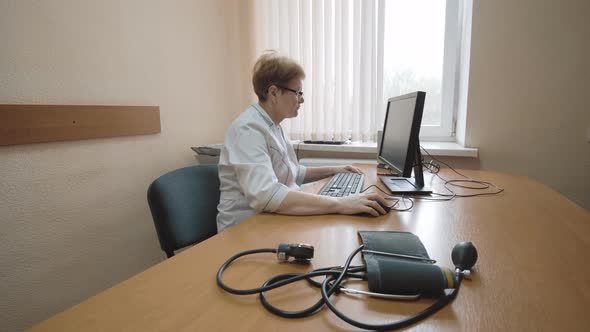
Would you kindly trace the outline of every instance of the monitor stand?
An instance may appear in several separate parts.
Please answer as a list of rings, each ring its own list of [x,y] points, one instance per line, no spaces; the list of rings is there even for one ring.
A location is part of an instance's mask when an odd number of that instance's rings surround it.
[[[418,143],[418,147],[416,150],[415,157],[413,162],[414,178],[410,177],[384,176],[379,177],[381,181],[393,194],[423,195],[428,195],[432,193],[431,188],[425,185],[424,181],[420,148]]]
[[[381,181],[393,194],[422,195],[428,195],[432,193],[431,187],[423,186],[419,186],[414,178],[397,177],[387,176],[380,176]]]

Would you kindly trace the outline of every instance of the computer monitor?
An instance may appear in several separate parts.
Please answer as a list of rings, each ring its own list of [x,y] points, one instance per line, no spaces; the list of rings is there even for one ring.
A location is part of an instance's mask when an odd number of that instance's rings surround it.
[[[426,92],[420,91],[388,99],[385,121],[378,155],[378,159],[389,167],[396,176],[379,176],[382,183],[394,194],[431,194],[431,189],[424,184],[419,138],[423,110]],[[412,179],[412,169],[415,173]]]

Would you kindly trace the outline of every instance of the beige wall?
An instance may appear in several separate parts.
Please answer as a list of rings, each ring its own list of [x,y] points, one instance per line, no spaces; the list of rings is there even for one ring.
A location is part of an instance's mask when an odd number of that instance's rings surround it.
[[[490,1],[474,0],[470,76],[467,121],[466,144],[480,149],[481,168],[524,174],[543,182],[590,211],[590,140],[588,130],[590,122],[590,1],[584,0],[555,1],[551,0],[523,0],[519,1],[501,0]]]
[[[220,142],[231,119],[246,106],[248,86],[245,90],[242,60],[249,50],[249,43],[243,36],[247,23],[243,22],[244,5],[240,0],[180,1],[131,0],[87,1],[72,0],[34,1],[0,1],[0,103],[160,105],[162,134],[118,138],[0,147],[0,331],[11,331],[25,328],[141,271],[166,257],[160,250],[146,200],[146,190],[151,181],[168,170],[197,163],[189,146]]]

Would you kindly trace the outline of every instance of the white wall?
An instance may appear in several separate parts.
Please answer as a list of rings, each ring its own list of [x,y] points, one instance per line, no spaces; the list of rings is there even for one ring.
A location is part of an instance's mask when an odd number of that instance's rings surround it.
[[[480,162],[482,168],[528,175],[546,184],[585,208],[590,210],[590,145],[587,141],[590,122],[590,1],[584,0],[555,1],[551,0],[498,0],[492,1],[474,0],[467,124],[466,145],[480,148]]]
[[[180,1],[134,0],[118,1],[61,0],[43,1],[2,0],[0,7],[0,103],[147,105],[160,105],[162,134],[140,136],[0,147],[0,331],[21,330],[137,273],[163,259],[146,200],[146,190],[151,181],[166,171],[197,163],[189,146],[220,142],[232,118],[246,107],[249,87],[242,62],[249,51],[243,23],[244,4],[238,0]]]

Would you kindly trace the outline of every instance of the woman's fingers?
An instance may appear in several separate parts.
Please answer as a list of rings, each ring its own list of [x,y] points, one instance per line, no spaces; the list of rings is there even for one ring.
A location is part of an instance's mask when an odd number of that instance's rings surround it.
[[[379,202],[372,200],[373,201],[369,201],[369,206],[373,208],[375,210],[381,215],[386,214],[386,212],[384,208],[379,204]]]
[[[388,202],[384,198],[384,197],[376,193],[365,193],[346,197],[340,198],[345,202],[342,209],[341,213],[346,214],[353,214],[364,213],[369,214],[376,217],[382,215],[386,214],[387,212],[384,206],[389,206]]]
[[[375,217],[381,216],[380,215],[380,213],[370,206],[369,205],[365,205],[363,211],[365,213],[367,213]]]
[[[355,167],[351,165],[348,165],[343,168],[346,170],[346,171],[354,173],[363,174],[363,172],[357,167]]]
[[[382,205],[389,206],[389,204],[390,204],[386,198],[381,195],[377,193],[371,193],[370,196],[371,194],[370,198],[378,202]]]

